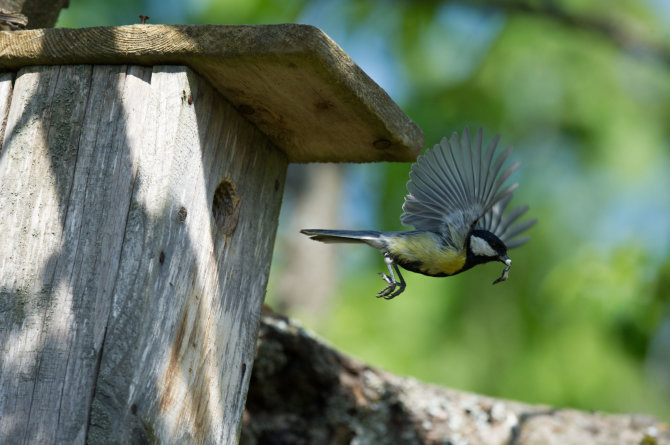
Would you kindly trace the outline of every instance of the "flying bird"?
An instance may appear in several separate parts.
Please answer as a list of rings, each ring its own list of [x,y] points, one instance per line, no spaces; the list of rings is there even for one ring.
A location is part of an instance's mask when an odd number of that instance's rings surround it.
[[[405,291],[406,285],[398,267],[428,276],[441,277],[456,275],[477,265],[497,260],[505,264],[502,274],[493,284],[507,280],[512,261],[507,254],[507,250],[520,246],[528,241],[529,237],[520,235],[536,223],[536,219],[518,222],[519,218],[528,210],[528,206],[520,206],[505,212],[518,183],[504,186],[505,182],[521,163],[517,162],[503,170],[503,166],[511,151],[511,146],[496,156],[496,149],[499,137],[495,136],[484,152],[482,144],[482,129],[478,130],[472,142],[467,126],[460,139],[455,131],[449,139],[445,138],[418,158],[411,169],[407,185],[408,193],[402,207],[401,223],[416,229],[409,231],[373,231],[305,229],[300,231],[314,240],[329,243],[364,243],[381,251],[389,274],[379,273],[387,284],[376,296],[390,300]]]

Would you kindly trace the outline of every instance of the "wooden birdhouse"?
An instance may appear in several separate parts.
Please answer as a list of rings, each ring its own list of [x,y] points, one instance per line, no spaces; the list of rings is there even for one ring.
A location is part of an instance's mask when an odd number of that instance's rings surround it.
[[[287,167],[290,162],[412,161],[423,146],[423,133],[351,59],[319,29],[302,25],[244,26],[182,26],[136,25],[123,27],[0,32],[0,358],[0,436],[5,443],[232,443],[237,440],[249,379]]]

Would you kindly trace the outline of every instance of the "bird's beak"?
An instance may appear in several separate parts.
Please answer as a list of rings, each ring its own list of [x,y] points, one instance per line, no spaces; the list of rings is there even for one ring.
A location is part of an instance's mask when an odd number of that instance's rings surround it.
[[[509,267],[511,267],[512,261],[506,254],[499,256],[499,260],[504,263]]]

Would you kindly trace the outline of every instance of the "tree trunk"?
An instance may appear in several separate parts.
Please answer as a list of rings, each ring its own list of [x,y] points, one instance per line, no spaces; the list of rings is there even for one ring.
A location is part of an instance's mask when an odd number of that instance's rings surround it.
[[[234,443],[238,434],[254,352],[260,309],[264,295],[288,159],[253,126],[243,119],[209,84],[185,67],[163,66],[145,67],[77,65],[21,68],[12,87],[12,74],[0,76],[0,135],[4,133],[0,164],[0,339],[0,444],[92,443]]]

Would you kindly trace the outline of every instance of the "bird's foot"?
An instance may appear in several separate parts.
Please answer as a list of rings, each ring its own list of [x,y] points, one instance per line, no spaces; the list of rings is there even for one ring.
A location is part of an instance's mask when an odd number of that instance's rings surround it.
[[[378,273],[382,278],[388,285],[381,290],[377,295],[377,298],[389,299],[391,295],[395,289],[398,284],[387,275],[383,273]]]
[[[406,286],[404,282],[399,283],[387,275],[382,273],[379,273],[384,281],[389,284],[381,290],[377,295],[377,298],[383,298],[389,300],[394,298],[404,291]]]

